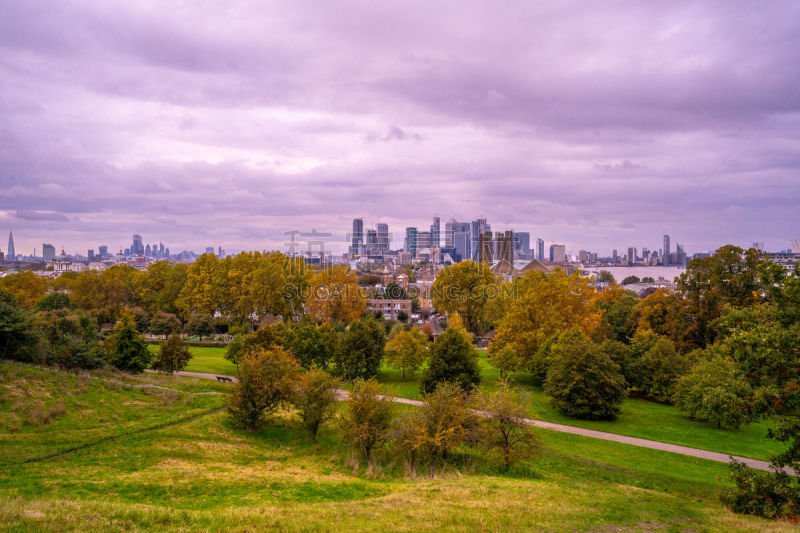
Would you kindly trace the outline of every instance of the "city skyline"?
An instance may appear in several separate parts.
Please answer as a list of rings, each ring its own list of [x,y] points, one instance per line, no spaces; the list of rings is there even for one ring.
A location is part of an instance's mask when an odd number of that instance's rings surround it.
[[[429,228],[427,212],[461,221],[485,217],[498,227],[517,229],[567,244],[570,250],[655,246],[664,232],[679,236],[687,250],[708,250],[729,242],[743,247],[757,241],[776,251],[800,236],[799,115],[800,36],[787,21],[799,18],[800,5],[786,3],[757,9],[738,3],[702,6],[681,2],[646,6],[620,1],[615,9],[566,2],[555,5],[461,6],[456,12],[445,5],[342,5],[172,6],[144,2],[109,10],[101,3],[6,2],[0,33],[3,127],[0,137],[0,229],[15,232],[17,253],[29,253],[44,241],[73,251],[126,242],[130,234],[157,235],[178,250],[223,245],[227,250],[281,248],[284,230],[322,228],[344,237],[354,213],[361,213],[367,226],[384,221],[397,233],[404,227]],[[434,21],[450,20],[446,30]]]

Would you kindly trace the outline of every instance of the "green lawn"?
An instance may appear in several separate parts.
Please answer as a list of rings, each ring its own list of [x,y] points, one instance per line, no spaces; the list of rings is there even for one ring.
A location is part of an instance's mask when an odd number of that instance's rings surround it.
[[[761,422],[747,426],[739,430],[718,429],[712,425],[691,421],[674,407],[639,399],[629,399],[624,403],[621,415],[614,421],[585,421],[566,417],[551,407],[547,397],[540,388],[531,385],[526,374],[519,374],[512,383],[523,392],[523,399],[532,418],[625,435],[643,438],[765,460],[783,450],[783,445],[766,437],[769,423]],[[193,358],[186,370],[222,374],[234,374],[235,366],[224,358],[224,348],[192,347]],[[414,399],[420,396],[420,373],[403,382],[400,371],[383,365],[377,379],[388,386],[394,395]],[[486,390],[495,389],[500,378],[498,371],[489,364],[485,351],[478,350],[478,354],[482,377],[481,387]]]
[[[96,381],[0,363],[0,530],[27,531],[79,530],[83,531],[158,530],[181,531],[276,530],[295,531],[360,530],[457,531],[470,530],[629,531],[791,531],[792,525],[734,515],[720,505],[715,492],[726,482],[727,468],[724,464],[554,432],[537,431],[545,444],[540,457],[506,474],[467,450],[452,455],[461,472],[451,471],[436,478],[405,476],[391,453],[385,453],[380,467],[367,472],[345,446],[335,424],[324,427],[317,445],[311,445],[291,414],[285,414],[261,431],[249,434],[233,426],[225,412],[213,410],[225,402],[222,396],[136,390]],[[199,385],[185,378],[149,376],[150,380],[178,387],[185,379],[189,390]],[[62,403],[46,420],[34,413]],[[32,386],[36,395],[20,394]],[[52,458],[53,452],[75,450]]]
[[[224,375],[233,375],[236,370],[235,365],[224,358],[225,348],[217,347],[189,347],[193,357],[187,366],[186,371],[210,373]],[[149,349],[154,353],[158,353],[160,346],[156,345],[149,345]]]

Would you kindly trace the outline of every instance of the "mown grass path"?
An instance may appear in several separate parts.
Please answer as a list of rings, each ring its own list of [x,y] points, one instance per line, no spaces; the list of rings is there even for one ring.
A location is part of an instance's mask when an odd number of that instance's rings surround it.
[[[766,471],[770,471],[770,463],[766,461],[705,450],[662,442],[566,425],[547,422],[525,418],[523,422],[534,427],[592,438],[616,442],[704,459],[726,463],[730,462],[731,458],[744,463],[752,468]],[[176,372],[176,375],[206,379],[217,379],[218,375],[198,372],[187,372]],[[388,397],[392,402],[415,406],[423,405],[421,401],[397,397]],[[338,394],[343,400],[349,393],[341,389]],[[235,383],[236,378],[232,376],[224,376],[232,379]],[[787,469],[790,473],[795,474],[791,470]],[[146,372],[155,372],[150,369]]]

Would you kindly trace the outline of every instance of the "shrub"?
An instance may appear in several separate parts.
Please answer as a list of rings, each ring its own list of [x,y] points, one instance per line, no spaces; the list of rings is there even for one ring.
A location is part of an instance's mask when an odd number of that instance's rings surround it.
[[[578,338],[573,337],[553,345],[553,360],[548,371],[544,387],[545,392],[550,395],[553,406],[561,412],[572,417],[590,419],[612,419],[616,417],[626,396],[626,384],[615,363],[596,345],[581,334]]]
[[[287,343],[287,327],[282,323],[265,325],[254,332],[246,335],[236,335],[229,344],[225,354],[225,358],[238,365],[239,360],[245,355],[250,352],[262,350],[266,350],[281,347],[285,347]]]
[[[477,400],[477,405],[483,417],[481,421],[481,440],[491,453],[496,454],[507,471],[517,461],[529,459],[537,454],[541,447],[539,440],[532,431],[530,426],[524,423],[525,408],[520,404],[515,395],[505,383],[500,390],[490,393],[482,393]]]
[[[287,348],[304,368],[309,368],[316,366],[326,369],[334,359],[339,342],[339,334],[328,324],[318,325],[308,318],[304,317],[287,331],[285,344]]]
[[[342,427],[350,444],[359,451],[368,462],[372,459],[374,451],[383,446],[388,438],[394,411],[394,406],[390,400],[385,399],[381,386],[373,379],[357,379],[354,383],[347,402],[342,420]]]
[[[423,376],[422,385],[423,392],[434,392],[440,383],[449,382],[456,383],[465,391],[480,383],[480,373],[475,352],[472,346],[469,334],[463,328],[452,326],[442,333],[432,347],[428,366]]]
[[[229,411],[236,422],[243,426],[250,432],[254,431],[263,423],[266,418],[291,399],[300,367],[292,356],[282,348],[276,347],[271,349],[248,352],[239,362],[237,373],[238,382],[235,386],[229,404]]]
[[[174,372],[183,370],[191,359],[192,355],[190,351],[184,344],[180,336],[175,333],[168,338],[167,342],[160,346],[159,353],[152,366],[153,369],[170,375]]]
[[[338,382],[325,371],[317,367],[312,367],[299,377],[293,401],[294,406],[298,409],[302,422],[302,426],[309,432],[312,442],[316,442],[317,433],[321,425],[335,415],[337,395],[336,390]]]
[[[12,295],[4,289],[0,289],[0,357],[18,360],[29,361],[32,356],[31,350],[36,342],[36,338],[32,331],[32,323],[31,316],[20,306]]]
[[[734,512],[753,515],[767,518],[796,517],[800,511],[800,492],[797,485],[797,480],[785,472],[762,472],[749,468],[743,463],[732,460],[730,478],[737,487],[725,488],[720,493],[721,501]]]

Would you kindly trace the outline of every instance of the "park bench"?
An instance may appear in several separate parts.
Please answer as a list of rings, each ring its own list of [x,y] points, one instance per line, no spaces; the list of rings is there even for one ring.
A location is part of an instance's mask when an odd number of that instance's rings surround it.
[[[221,382],[232,382],[232,378],[225,376],[216,376],[216,379]]]

